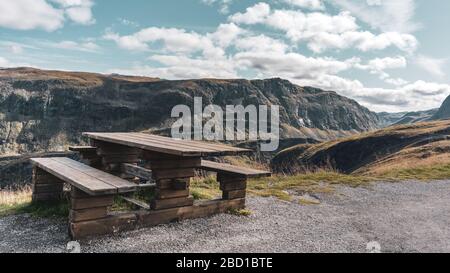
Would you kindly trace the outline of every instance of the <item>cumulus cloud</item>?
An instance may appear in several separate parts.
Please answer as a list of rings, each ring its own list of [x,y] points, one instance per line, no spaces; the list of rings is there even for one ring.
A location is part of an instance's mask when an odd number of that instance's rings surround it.
[[[8,0],[0,0],[0,10],[2,11],[0,17],[0,27],[22,30],[42,29],[48,31],[54,31],[62,27],[63,27],[66,18],[78,24],[91,24],[96,21],[93,18],[91,8],[94,3],[90,0],[16,0],[12,1]]]
[[[131,50],[146,51],[150,50],[152,46],[158,46],[157,43],[160,42],[164,45],[162,49],[167,52],[184,53],[191,53],[200,52],[205,56],[213,58],[223,56],[224,52],[222,48],[215,46],[209,37],[193,32],[189,32],[183,29],[150,27],[150,28],[143,29],[138,32],[131,35],[121,36],[116,33],[108,33],[104,35],[104,39],[115,41],[120,48]]]
[[[325,9],[325,7],[321,0],[283,0],[284,2],[293,6],[310,9],[313,10],[321,10]]]
[[[440,78],[444,77],[446,74],[444,71],[444,65],[446,65],[447,61],[447,59],[442,59],[434,58],[422,55],[419,55],[416,60],[416,64],[429,73],[434,76]]]
[[[393,46],[403,51],[410,53],[414,52],[418,45],[418,41],[413,35],[391,31],[378,34],[374,34],[368,31],[361,31],[354,17],[350,13],[345,11],[335,15],[331,15],[319,12],[307,13],[296,10],[272,10],[268,4],[264,3],[259,3],[248,8],[242,13],[237,13],[229,17],[229,21],[236,23],[236,24],[249,25],[261,24],[277,30],[283,31],[290,40],[296,43],[305,42],[313,52],[320,53],[328,49],[342,49],[355,48],[362,51],[381,50]]]
[[[414,0],[366,0],[353,1],[351,0],[330,0],[329,2],[341,8],[349,11],[360,20],[368,24],[373,28],[386,32],[390,32],[411,33],[420,28],[420,24],[416,23],[414,19],[416,5]]]

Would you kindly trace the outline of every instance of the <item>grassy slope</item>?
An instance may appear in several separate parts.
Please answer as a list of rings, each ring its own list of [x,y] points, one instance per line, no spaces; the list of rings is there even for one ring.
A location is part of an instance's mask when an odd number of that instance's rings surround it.
[[[330,169],[345,173],[367,174],[378,175],[401,168],[415,168],[432,166],[437,163],[441,164],[450,163],[450,120],[440,121],[390,127],[382,130],[360,134],[345,138],[313,145],[300,145],[292,147],[281,152],[273,159],[272,166],[276,171],[284,173],[298,173],[321,169]]]

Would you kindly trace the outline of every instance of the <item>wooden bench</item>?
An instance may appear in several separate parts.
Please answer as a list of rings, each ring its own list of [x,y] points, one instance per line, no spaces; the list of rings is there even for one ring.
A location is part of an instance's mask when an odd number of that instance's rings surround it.
[[[136,190],[137,185],[128,181],[83,164],[68,158],[33,158],[31,161],[33,165],[33,202],[42,201],[56,201],[62,198],[64,182],[71,185],[70,204],[70,214],[69,219],[71,236],[76,239],[79,233],[87,234],[83,228],[87,222],[99,221],[106,224],[101,227],[110,226],[114,229],[114,223],[118,218],[108,216],[108,208],[114,203],[114,196],[132,192]]]
[[[220,184],[220,189],[222,190],[223,194],[222,198],[225,200],[230,200],[242,198],[246,197],[247,180],[250,178],[268,177],[271,176],[271,173],[266,171],[256,170],[244,167],[241,167],[228,164],[213,162],[214,161],[201,160],[201,169],[217,173],[217,180]]]

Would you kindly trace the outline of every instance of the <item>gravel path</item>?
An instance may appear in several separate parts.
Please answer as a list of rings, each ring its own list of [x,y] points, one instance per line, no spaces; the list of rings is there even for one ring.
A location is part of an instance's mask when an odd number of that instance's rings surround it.
[[[119,235],[81,242],[82,252],[366,252],[367,243],[374,241],[380,243],[382,252],[450,252],[450,180],[427,183],[420,182],[388,183],[381,183],[368,187],[353,188],[339,187],[336,193],[318,196],[322,203],[318,205],[301,205],[297,202],[285,202],[272,198],[248,197],[248,206],[254,213],[249,217],[242,217],[225,214],[202,219],[192,220],[125,233]],[[60,221],[34,218],[26,215],[4,217],[0,219],[0,252],[64,252],[68,241],[66,224]]]

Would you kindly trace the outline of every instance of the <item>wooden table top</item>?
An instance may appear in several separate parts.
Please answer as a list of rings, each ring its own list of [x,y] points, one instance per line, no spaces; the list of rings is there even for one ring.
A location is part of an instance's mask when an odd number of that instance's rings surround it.
[[[91,133],[87,132],[82,134],[89,138],[97,140],[131,147],[149,151],[184,157],[194,157],[217,156],[237,155],[250,152],[251,150],[233,147],[221,144],[207,142],[176,139],[149,134],[141,133]]]

